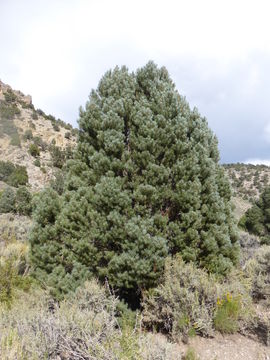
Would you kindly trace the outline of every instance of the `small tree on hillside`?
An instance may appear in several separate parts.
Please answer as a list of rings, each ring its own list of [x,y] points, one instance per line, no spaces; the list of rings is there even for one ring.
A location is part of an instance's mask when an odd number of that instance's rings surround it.
[[[14,212],[16,211],[15,200],[15,194],[12,188],[8,187],[6,187],[2,193],[0,199],[0,213],[7,213]]]
[[[236,260],[238,248],[236,230],[231,209],[231,190],[223,170],[218,164],[219,157],[216,138],[196,109],[191,110],[185,99],[179,95],[165,68],[160,69],[151,62],[134,73],[129,73],[126,67],[107,72],[101,80],[96,91],[92,91],[85,109],[80,110],[78,145],[74,158],[68,162],[68,168],[63,195],[54,199],[60,204],[53,221],[45,224],[38,218],[31,237],[32,261],[43,278],[51,278],[52,274],[58,273],[61,280],[57,290],[65,291],[84,269],[102,279],[106,278],[127,297],[132,294],[133,300],[142,289],[155,286],[161,274],[166,256],[180,253],[185,261],[191,261],[214,272],[221,273],[228,271]],[[37,211],[46,213],[47,199]]]
[[[31,214],[32,208],[31,202],[32,198],[31,194],[27,188],[26,186],[20,186],[16,193],[16,212],[17,212],[21,215],[27,215],[29,216]]]
[[[251,233],[261,237],[262,243],[270,244],[270,187],[266,187],[260,196],[259,200],[249,209],[247,210],[245,214],[240,221],[240,226],[244,227]]]

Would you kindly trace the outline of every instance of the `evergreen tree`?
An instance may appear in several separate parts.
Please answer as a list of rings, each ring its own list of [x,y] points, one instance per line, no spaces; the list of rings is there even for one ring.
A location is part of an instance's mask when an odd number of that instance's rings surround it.
[[[26,186],[21,186],[16,192],[16,210],[19,214],[23,215],[27,215],[29,216],[31,214],[32,208],[31,202],[32,198],[31,194],[27,188]]]
[[[263,191],[259,199],[251,208],[247,210],[245,214],[241,219],[239,224],[246,229],[251,233],[261,237],[261,242],[263,243],[270,244],[270,187],[266,187]]]
[[[106,278],[126,295],[154,286],[161,273],[166,255],[180,253],[185,261],[191,261],[214,272],[225,273],[237,259],[238,248],[237,235],[232,213],[230,199],[231,195],[230,186],[222,168],[218,165],[219,157],[216,138],[209,129],[206,120],[202,118],[196,109],[191,110],[185,99],[179,95],[165,68],[159,69],[154,63],[150,62],[135,73],[129,73],[126,67],[116,68],[103,76],[96,91],[92,91],[85,109],[80,109],[78,144],[74,159],[68,162],[68,171],[62,196],[51,195],[50,201],[58,205],[53,224],[48,224],[44,227],[38,217],[31,239],[33,263],[46,279],[61,266],[60,276],[72,276],[73,271],[93,274],[101,279]],[[37,213],[45,212],[46,202],[41,201]],[[45,235],[48,230],[51,236]]]
[[[4,213],[15,212],[16,208],[15,203],[15,194],[12,188],[8,187],[6,187],[1,195],[0,200],[0,213]]]

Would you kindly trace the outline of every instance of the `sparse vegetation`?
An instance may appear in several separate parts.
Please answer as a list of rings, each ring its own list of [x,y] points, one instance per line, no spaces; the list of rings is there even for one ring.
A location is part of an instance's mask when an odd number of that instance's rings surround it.
[[[0,100],[0,137],[2,137],[6,135],[10,136],[11,139],[10,144],[14,146],[20,146],[20,141],[17,129],[14,124],[13,120],[15,116],[20,114],[20,111],[16,105],[17,104],[10,103],[12,104],[6,103]]]
[[[263,188],[267,186],[270,174],[270,168],[265,165],[260,165],[244,164],[239,163],[235,164],[224,164],[223,166],[230,180],[235,195],[247,201],[252,202],[258,199],[263,190]]]

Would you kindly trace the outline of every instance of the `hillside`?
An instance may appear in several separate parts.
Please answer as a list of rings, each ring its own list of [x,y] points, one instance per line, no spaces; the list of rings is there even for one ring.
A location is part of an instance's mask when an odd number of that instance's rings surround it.
[[[223,165],[231,183],[233,191],[235,196],[249,202],[251,202],[258,198],[262,191],[265,186],[269,185],[270,181],[270,167],[263,165],[255,165],[249,164],[237,163],[235,164],[227,164]]]
[[[76,144],[76,129],[60,120],[56,120],[53,116],[45,114],[42,110],[36,109],[32,103],[32,99],[30,95],[25,96],[22,92],[13,90],[10,86],[0,81],[0,161],[8,161],[15,165],[25,166],[27,171],[29,184],[32,191],[37,191],[44,187],[53,177],[58,167],[61,168],[63,160]]]

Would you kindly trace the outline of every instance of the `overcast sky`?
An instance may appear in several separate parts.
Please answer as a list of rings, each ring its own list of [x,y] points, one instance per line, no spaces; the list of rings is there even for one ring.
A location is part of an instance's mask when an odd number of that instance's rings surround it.
[[[0,0],[0,79],[14,88],[32,96],[35,107],[73,124],[76,125],[79,105],[84,105],[92,88],[96,88],[99,80],[105,71],[117,65],[127,65],[131,71],[143,65],[149,60],[153,60],[160,66],[166,66],[180,93],[208,119],[209,125],[218,137],[222,162],[270,162],[270,1],[216,0],[156,1],[102,0]]]

